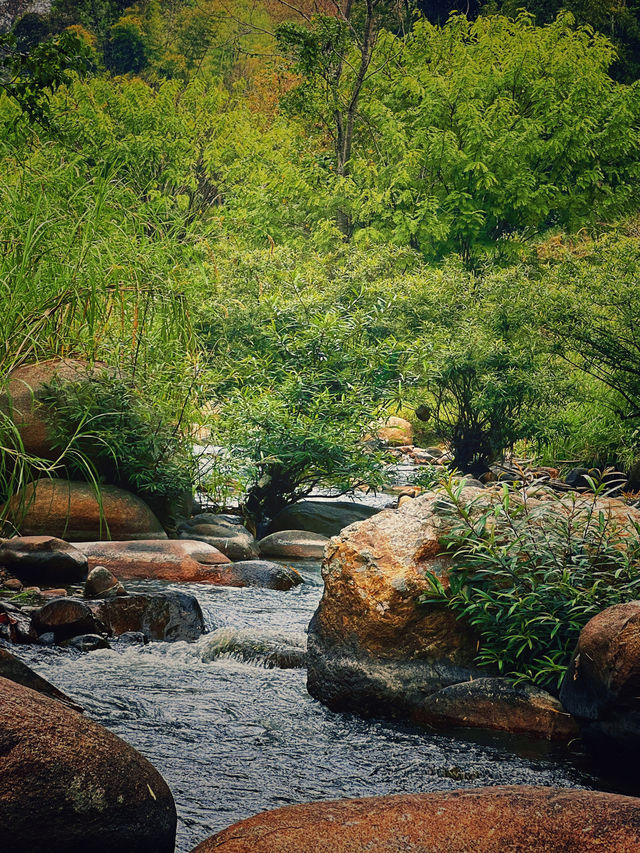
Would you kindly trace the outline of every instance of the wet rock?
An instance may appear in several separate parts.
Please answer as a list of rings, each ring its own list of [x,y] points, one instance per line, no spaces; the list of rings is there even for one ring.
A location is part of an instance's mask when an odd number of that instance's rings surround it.
[[[50,433],[50,411],[42,401],[46,393],[46,386],[55,379],[59,379],[77,382],[87,381],[92,377],[108,369],[105,365],[98,363],[91,368],[87,362],[71,359],[51,359],[44,361],[18,367],[11,371],[5,384],[0,389],[0,411],[11,419],[17,428],[25,451],[39,457],[55,460],[60,453],[53,445]]]
[[[306,643],[304,635],[297,637],[293,635],[253,629],[241,629],[226,627],[214,630],[207,638],[207,646],[202,658],[206,663],[226,654],[242,661],[260,664],[266,668],[295,669],[305,668],[306,662]]]
[[[0,677],[0,834],[4,850],[22,850],[35,853],[113,853],[120,850],[129,853],[173,853],[175,841],[176,811],[170,790],[158,772],[136,751],[102,726],[56,701]]]
[[[180,539],[202,541],[216,548],[228,557],[234,561],[250,560],[259,556],[258,545],[254,537],[244,525],[239,517],[227,515],[216,515],[212,513],[203,513],[181,523],[178,529]]]
[[[21,610],[6,602],[0,602],[0,639],[13,644],[30,644],[38,641],[38,637],[37,633],[33,627],[30,616]]]
[[[97,619],[106,626],[110,634],[118,635],[133,632],[140,632],[151,641],[194,641],[204,633],[205,627],[200,605],[194,596],[180,592],[166,592],[154,594],[137,594],[103,600],[92,604]]]
[[[24,583],[55,584],[59,585],[83,580],[87,577],[88,563],[86,556],[69,543],[53,536],[41,535],[17,537],[3,541],[0,547],[0,563]]]
[[[576,722],[565,710],[560,701],[543,690],[528,684],[515,684],[504,678],[479,678],[472,681],[456,684],[443,689],[428,697],[423,706],[424,722],[447,727],[467,727],[500,730],[511,733],[523,733],[535,735],[550,740],[570,740],[578,736],[579,732]]]
[[[66,648],[71,648],[83,652],[88,652],[100,649],[106,649],[111,648],[107,640],[103,636],[95,634],[83,634],[61,642],[60,645]]]
[[[120,645],[125,646],[146,645],[149,641],[143,632],[137,631],[128,631],[121,634],[114,639],[114,642]]]
[[[39,635],[52,632],[57,642],[84,634],[99,633],[100,626],[91,610],[86,603],[78,599],[68,597],[55,599],[47,603],[34,613],[32,620],[33,626]]]
[[[7,650],[0,647],[0,677],[15,682],[65,704],[76,711],[82,711],[82,707],[71,699]]]
[[[424,721],[425,698],[453,684],[495,675],[489,668],[478,668],[475,662],[480,640],[473,628],[439,603],[417,605],[418,598],[431,590],[426,571],[432,572],[446,585],[451,564],[450,556],[443,555],[443,542],[451,528],[452,516],[447,496],[432,491],[406,503],[398,510],[385,510],[331,538],[322,571],[325,585],[322,599],[309,627],[307,690],[334,710],[346,710],[365,715],[384,715],[413,722]],[[547,511],[572,514],[578,525],[581,512],[603,511],[616,527],[621,538],[634,536],[640,513],[615,499],[598,500],[594,509],[592,499],[573,495],[546,504],[530,496],[527,501],[534,520],[536,508],[550,507]],[[472,516],[480,515],[500,500],[499,492],[466,486],[459,497]],[[523,500],[521,495],[513,491],[511,501]]]
[[[260,554],[265,557],[282,557],[296,559],[319,559],[323,557],[325,546],[329,542],[328,538],[320,534],[297,530],[283,530],[271,534],[259,541]]]
[[[107,598],[115,596],[126,595],[126,590],[115,575],[103,566],[97,566],[92,569],[87,578],[84,588],[84,597],[88,599]]]
[[[573,657],[562,684],[560,698],[567,710],[578,719],[586,737],[598,749],[616,749],[622,752],[626,761],[634,760],[640,752],[640,600],[607,608],[588,622],[581,632]]]
[[[121,580],[158,579],[179,582],[191,582],[215,584],[224,583],[229,568],[231,564],[228,558],[215,548],[202,542],[184,540],[144,541],[120,542],[87,542],[77,543],[77,547],[88,556],[90,570],[99,565],[105,567]]]
[[[378,508],[358,503],[342,501],[303,500],[291,505],[280,512],[273,520],[267,529],[269,534],[280,531],[289,530],[304,530],[309,532],[318,533],[329,538],[340,533],[343,528],[372,516],[379,512]]]
[[[99,503],[93,487],[89,483],[64,480],[41,479],[32,484],[28,484],[19,495],[14,496],[8,503],[8,518],[23,536],[41,534],[62,538],[71,542],[106,539],[119,540],[135,540],[166,539],[166,533],[151,510],[139,497],[114,486],[101,486]]]
[[[232,585],[242,587],[259,587],[284,591],[303,583],[303,578],[294,568],[263,560],[251,560],[234,563],[228,571],[237,581]]]
[[[635,798],[599,792],[522,786],[505,786],[413,795],[409,794],[297,805],[266,812],[236,824],[199,845],[192,853],[352,853],[511,853],[600,853],[604,851],[634,853],[640,852],[640,802]]]

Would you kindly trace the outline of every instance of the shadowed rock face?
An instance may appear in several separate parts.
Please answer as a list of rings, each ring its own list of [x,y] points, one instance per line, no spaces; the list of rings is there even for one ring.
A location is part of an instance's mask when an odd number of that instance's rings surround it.
[[[5,649],[0,647],[0,677],[22,685],[51,698],[60,701],[76,711],[82,711],[81,706],[76,703],[46,680],[39,675],[28,666]]]
[[[11,498],[8,507],[10,520],[23,536],[40,535],[55,536],[71,542],[103,539],[128,540],[167,539],[166,535],[160,523],[151,510],[140,498],[122,489],[112,486],[102,486],[100,503],[91,484],[75,481],[40,479],[33,484],[27,485],[22,494]]]
[[[32,853],[125,853],[173,853],[175,843],[176,813],[171,791],[153,766],[127,744],[98,724],[55,701],[0,677],[0,836],[4,850],[23,850]]]
[[[284,530],[302,530],[318,533],[327,537],[338,535],[347,526],[370,517],[381,511],[377,508],[347,501],[336,501],[302,500],[284,509],[273,519],[268,529],[269,534]]]
[[[634,798],[597,792],[512,786],[416,795],[403,795],[291,806],[262,814],[234,825],[199,845],[192,853],[352,853],[579,853],[640,853],[640,803]]]
[[[105,625],[109,633],[116,635],[132,632],[141,632],[150,641],[194,641],[204,633],[204,621],[200,605],[194,596],[176,591],[155,594],[137,594],[115,597],[91,603],[92,608],[99,622]]]
[[[87,557],[67,542],[51,536],[36,536],[17,537],[4,541],[0,547],[0,564],[27,584],[34,583],[41,583],[50,585],[72,583],[83,580],[87,575]]]
[[[608,607],[588,622],[581,632],[573,657],[562,684],[561,699],[566,708],[579,719],[584,735],[602,751],[614,748],[616,753],[622,752],[627,761],[640,755],[640,600]]]

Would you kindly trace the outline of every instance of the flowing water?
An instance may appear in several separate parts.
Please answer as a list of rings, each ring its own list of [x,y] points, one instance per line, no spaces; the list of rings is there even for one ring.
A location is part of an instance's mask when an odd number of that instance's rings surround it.
[[[484,743],[331,712],[306,694],[303,664],[305,630],[322,593],[318,564],[299,565],[307,583],[289,592],[188,585],[179,587],[198,596],[211,631],[195,643],[161,643],[81,654],[67,650],[14,646],[14,650],[50,681],[83,704],[87,713],[138,749],[161,772],[173,791],[179,813],[178,852],[188,851],[207,836],[236,821],[266,809],[306,801],[405,792],[422,792],[491,784],[529,784],[595,787],[594,780],[564,758],[520,743],[517,755],[488,737]],[[157,581],[126,584],[131,591],[156,591],[172,587]]]

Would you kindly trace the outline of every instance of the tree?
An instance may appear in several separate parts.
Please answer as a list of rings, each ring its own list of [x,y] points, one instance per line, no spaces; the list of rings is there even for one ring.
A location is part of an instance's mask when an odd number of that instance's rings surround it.
[[[336,0],[334,14],[309,16],[301,12],[305,25],[286,21],[276,29],[276,36],[280,49],[293,60],[293,70],[302,76],[302,82],[288,99],[289,107],[321,123],[332,139],[335,161],[335,173],[341,180],[349,177],[356,124],[359,118],[359,105],[363,90],[369,80],[381,71],[391,56],[378,56],[373,66],[372,62],[383,25],[406,29],[410,16],[410,6],[393,3],[386,0]],[[351,235],[352,225],[348,212],[343,209],[338,212],[338,225],[346,236]]]
[[[30,121],[45,125],[50,124],[49,96],[59,87],[71,81],[74,73],[84,74],[92,62],[91,51],[87,44],[73,32],[64,31],[61,35],[39,43],[30,49],[20,49],[13,34],[0,36],[0,89],[16,102]]]

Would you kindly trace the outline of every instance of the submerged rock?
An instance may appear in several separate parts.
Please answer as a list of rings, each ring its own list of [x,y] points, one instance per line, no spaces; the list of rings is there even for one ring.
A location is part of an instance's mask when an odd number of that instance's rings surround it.
[[[112,598],[92,603],[93,611],[96,617],[107,629],[110,634],[117,635],[134,632],[141,632],[149,641],[194,641],[202,635],[205,629],[203,616],[199,603],[194,596],[182,592],[172,591],[154,594],[136,594]]]
[[[297,805],[266,812],[233,825],[197,846],[192,853],[351,853],[519,853],[605,853],[640,853],[640,801],[634,798],[600,792],[520,786],[510,786],[414,795],[409,794]]]
[[[226,627],[214,630],[207,639],[207,645],[202,657],[205,662],[211,661],[225,655],[247,662],[256,663],[268,668],[294,669],[303,668],[306,664],[306,641],[304,635],[297,637],[287,634],[251,629],[238,629]]]
[[[65,541],[53,536],[36,535],[17,537],[3,541],[0,547],[0,564],[24,583],[29,584],[35,583],[48,585],[72,583],[84,580],[87,576],[88,564],[86,556],[72,545]]]
[[[506,678],[479,678],[472,681],[451,685],[429,696],[423,706],[423,722],[450,727],[466,727],[492,729],[513,733],[524,733],[536,735],[551,740],[570,740],[578,736],[579,732],[576,722],[565,710],[560,701],[545,691],[530,684],[514,684]]]
[[[309,532],[318,533],[326,537],[331,537],[339,534],[341,530],[353,523],[359,522],[376,514],[381,509],[363,504],[345,501],[302,500],[282,510],[273,520],[267,529],[269,534],[285,530],[304,530]]]
[[[110,648],[109,643],[105,637],[97,634],[83,634],[61,642],[60,645],[66,648],[71,648],[84,653],[101,649],[106,649]]]
[[[84,482],[48,479],[41,479],[24,487],[21,493],[11,498],[7,507],[9,521],[24,535],[43,534],[61,538],[71,542],[105,539],[124,540],[166,539],[166,533],[151,510],[139,497],[114,486],[101,486],[99,502],[92,484]]]
[[[280,557],[296,559],[320,559],[324,556],[325,546],[329,541],[328,537],[302,530],[283,530],[271,534],[260,540],[259,545],[261,555],[267,557]]]
[[[23,850],[32,853],[104,853],[173,853],[175,844],[176,812],[171,792],[159,773],[134,749],[97,723],[54,700],[0,677],[0,836],[4,850]]]
[[[234,563],[229,569],[229,575],[237,581],[231,585],[242,587],[258,587],[286,591],[304,582],[303,578],[293,567],[285,566],[265,560],[248,560]]]

